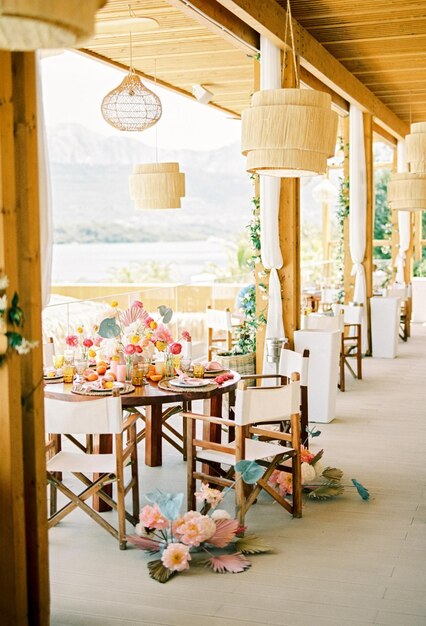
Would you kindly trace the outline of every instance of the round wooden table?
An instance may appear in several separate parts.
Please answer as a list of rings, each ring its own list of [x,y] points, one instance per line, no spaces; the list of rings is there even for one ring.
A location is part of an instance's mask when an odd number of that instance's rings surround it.
[[[191,401],[200,399],[204,401],[203,413],[210,415],[222,417],[222,402],[224,394],[234,392],[241,376],[236,372],[232,372],[234,377],[216,388],[208,390],[200,389],[196,391],[172,390],[166,391],[159,388],[157,383],[151,382],[141,387],[136,387],[133,393],[121,395],[123,409],[130,408],[145,407],[145,464],[152,467],[162,465],[163,405],[182,403],[184,410],[189,410]],[[59,383],[53,384],[46,383],[44,389],[44,397],[71,402],[96,401],[99,397],[89,396],[83,396],[71,392],[72,384]],[[112,435],[105,434],[97,437],[94,452],[99,453],[112,453]],[[221,429],[219,425],[205,423],[203,437],[215,442],[220,442]],[[99,502],[100,510],[107,510],[102,502]]]

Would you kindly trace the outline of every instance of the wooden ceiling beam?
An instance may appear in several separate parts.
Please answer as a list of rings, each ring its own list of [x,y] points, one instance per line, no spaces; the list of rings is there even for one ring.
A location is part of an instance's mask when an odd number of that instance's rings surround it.
[[[403,138],[409,131],[408,125],[399,118],[385,105],[293,18],[293,27],[295,38],[295,52],[300,58],[301,65],[317,78],[350,102],[357,104],[365,111],[372,113],[378,123],[391,133]],[[285,41],[286,12],[276,1],[260,2],[254,0],[218,0],[218,2],[260,34],[266,37],[283,50],[286,46]]]
[[[253,54],[260,48],[260,38],[258,32],[245,22],[237,17],[230,11],[216,2],[209,0],[167,0],[168,4],[178,9],[182,12],[222,37],[245,52]]]
[[[392,144],[392,146],[396,146],[397,142],[396,138],[381,127],[375,123],[373,122],[372,128],[374,133],[385,139],[388,143]]]
[[[342,97],[329,87],[322,82],[312,74],[304,67],[300,67],[300,80],[306,85],[313,89],[327,93],[331,96],[333,102],[342,112],[349,113],[349,104],[346,99]]]

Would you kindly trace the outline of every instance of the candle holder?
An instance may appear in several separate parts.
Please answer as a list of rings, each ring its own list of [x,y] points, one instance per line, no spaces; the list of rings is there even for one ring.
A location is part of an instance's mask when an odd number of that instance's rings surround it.
[[[279,372],[279,366],[280,358],[282,347],[288,343],[288,340],[285,338],[278,338],[275,337],[271,338],[266,338],[265,342],[267,353],[267,362],[275,365],[276,373],[278,376]]]

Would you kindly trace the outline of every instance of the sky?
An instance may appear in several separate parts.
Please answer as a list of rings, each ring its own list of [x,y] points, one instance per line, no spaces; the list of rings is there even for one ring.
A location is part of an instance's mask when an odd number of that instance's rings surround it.
[[[142,132],[126,132],[118,130],[111,126],[103,119],[100,108],[103,97],[123,80],[125,74],[118,69],[78,53],[65,51],[61,54],[48,56],[42,60],[43,94],[46,124],[51,125],[63,123],[76,123],[81,124],[100,134],[107,136],[126,135],[153,146],[158,142],[158,148],[207,150],[219,148],[240,140],[240,121],[231,119],[226,114],[171,91],[143,80],[149,88],[157,93],[162,103],[163,111],[162,116],[156,125]]]

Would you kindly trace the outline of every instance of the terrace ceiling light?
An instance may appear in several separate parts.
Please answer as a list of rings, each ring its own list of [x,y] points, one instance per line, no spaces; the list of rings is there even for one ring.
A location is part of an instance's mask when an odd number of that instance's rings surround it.
[[[421,173],[404,172],[392,174],[388,183],[387,196],[388,202],[391,208],[396,210],[407,211],[426,210],[426,173]]]
[[[141,164],[135,166],[133,173],[129,178],[130,195],[134,201],[136,209],[172,209],[181,208],[181,198],[185,196],[185,174],[179,171],[179,164],[175,162],[164,163],[158,162],[157,163]]]
[[[73,0],[32,0],[0,0],[0,49],[19,51],[28,51],[46,48],[64,48],[75,47],[93,36],[94,20],[96,11],[106,4],[106,0],[84,0],[84,2],[77,2]]]
[[[411,133],[405,137],[406,147],[406,157],[410,172],[417,173],[426,173],[426,122],[411,123]]]

